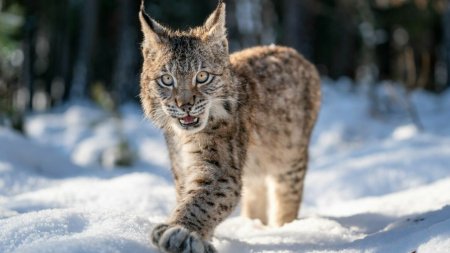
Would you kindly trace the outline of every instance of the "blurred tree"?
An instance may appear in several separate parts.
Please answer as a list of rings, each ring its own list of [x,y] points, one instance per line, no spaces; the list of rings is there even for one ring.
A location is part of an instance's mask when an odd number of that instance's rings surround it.
[[[432,1],[427,1],[409,2],[410,1],[387,8],[382,8],[375,6],[377,25],[387,32],[388,38],[383,46],[382,44],[377,52],[380,62],[381,78],[397,80],[403,83],[408,89],[425,88],[432,90],[438,90],[440,85],[436,84],[434,73],[437,58],[436,54],[439,43],[442,40],[439,15]]]
[[[80,15],[82,21],[81,28],[79,36],[79,40],[76,60],[74,68],[71,91],[71,98],[82,98],[86,96],[88,88],[87,87],[89,83],[89,72],[91,68],[91,58],[94,46],[95,36],[97,27],[98,7],[98,0],[84,0],[83,3],[83,8]]]
[[[276,37],[275,30],[277,18],[272,1],[266,0],[238,0],[240,1],[235,1],[229,9],[233,8],[232,12],[235,16],[236,22],[235,22],[237,33],[234,40],[238,42],[240,48],[244,48],[262,44],[270,44],[275,42]]]
[[[282,9],[283,15],[280,15],[280,20],[283,25],[283,35],[282,42],[295,48],[307,58],[311,60],[313,59],[313,43],[312,39],[314,38],[314,15],[316,14],[314,8],[314,2],[310,0],[282,0]]]
[[[14,128],[20,131],[23,129],[23,111],[27,105],[23,103],[21,104],[17,103],[18,99],[18,92],[20,89],[21,77],[20,75],[24,59],[21,40],[22,38],[21,28],[24,24],[23,15],[23,10],[20,5],[12,2],[8,2],[0,1],[0,125],[6,125]],[[27,94],[21,93],[27,97]]]
[[[50,34],[52,38],[50,43],[52,48],[53,48],[51,58],[51,65],[53,74],[51,74],[48,80],[50,91],[52,105],[57,105],[63,102],[64,98],[68,99],[70,90],[69,88],[70,80],[72,74],[71,63],[71,45],[72,17],[73,1],[61,1],[59,0],[51,5],[55,7],[53,21],[51,22],[52,30],[55,31]]]
[[[137,48],[139,44],[138,37],[138,32],[136,28],[138,25],[136,17],[137,10],[139,9],[140,3],[139,1],[122,0],[118,0],[119,4],[119,23],[118,54],[117,54],[113,77],[114,97],[118,104],[121,104],[135,97],[138,93],[138,85],[136,85],[139,81],[137,71],[140,57]]]
[[[23,81],[27,89],[28,96],[26,104],[27,104],[29,109],[32,109],[32,104],[34,89],[34,73],[35,51],[36,38],[37,20],[37,16],[35,12],[37,9],[38,2],[31,0],[26,0],[24,35],[23,51],[24,53],[23,76]]]
[[[315,15],[315,30],[318,31],[313,38],[314,52],[313,62],[317,64],[322,75],[326,75],[335,78],[346,76],[354,78],[357,66],[358,56],[357,54],[360,48],[358,43],[357,8],[357,1],[351,0],[340,0],[338,1],[326,0],[316,2],[317,15]]]
[[[447,81],[446,84],[447,88],[450,87],[450,4],[447,4],[447,5],[444,12],[442,20],[443,20],[444,39],[444,44],[446,59],[446,64],[447,72],[446,77]]]

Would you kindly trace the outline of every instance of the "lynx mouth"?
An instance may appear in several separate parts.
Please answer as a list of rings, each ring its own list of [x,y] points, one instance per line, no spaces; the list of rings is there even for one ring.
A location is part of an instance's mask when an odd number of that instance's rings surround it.
[[[194,127],[198,126],[199,124],[200,119],[198,117],[194,117],[189,115],[179,119],[180,125],[185,128]]]

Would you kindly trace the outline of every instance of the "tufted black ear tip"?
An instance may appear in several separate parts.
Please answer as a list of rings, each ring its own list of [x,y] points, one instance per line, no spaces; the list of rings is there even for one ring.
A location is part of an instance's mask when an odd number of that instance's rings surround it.
[[[151,25],[150,17],[149,16],[146,12],[145,9],[145,5],[144,0],[141,0],[140,11],[140,15],[142,15],[142,16],[147,23],[147,24]]]
[[[145,5],[144,0],[141,0],[140,8],[140,12],[145,13]]]
[[[226,0],[219,0],[218,3],[217,8],[220,8],[226,4],[225,1]]]

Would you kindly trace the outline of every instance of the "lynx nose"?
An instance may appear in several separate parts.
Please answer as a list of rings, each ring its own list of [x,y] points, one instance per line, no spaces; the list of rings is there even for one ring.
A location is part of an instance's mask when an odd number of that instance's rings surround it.
[[[192,105],[190,104],[186,104],[179,106],[180,108],[181,109],[185,112],[187,113],[191,111],[192,107]]]
[[[181,96],[177,98],[176,97],[176,102],[177,106],[185,112],[190,112],[195,102],[195,95],[190,95],[192,96]]]

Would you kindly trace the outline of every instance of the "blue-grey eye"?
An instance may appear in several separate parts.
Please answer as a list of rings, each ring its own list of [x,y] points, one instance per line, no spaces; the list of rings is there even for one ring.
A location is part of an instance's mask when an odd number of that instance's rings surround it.
[[[201,71],[197,74],[196,78],[196,82],[200,84],[207,82],[209,78],[209,73],[205,71]]]
[[[171,75],[167,74],[166,74],[160,77],[160,79],[161,83],[167,86],[172,86],[174,82],[173,77]]]

